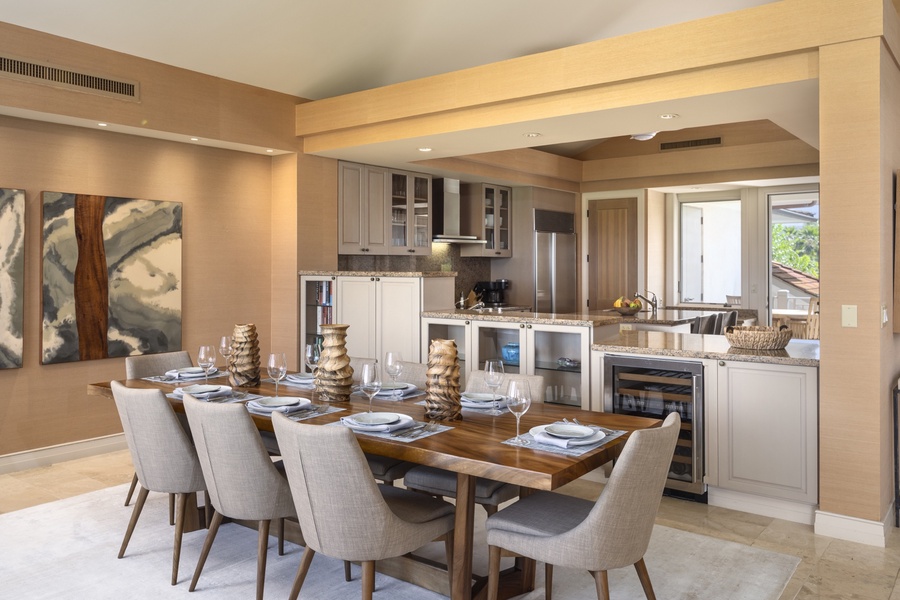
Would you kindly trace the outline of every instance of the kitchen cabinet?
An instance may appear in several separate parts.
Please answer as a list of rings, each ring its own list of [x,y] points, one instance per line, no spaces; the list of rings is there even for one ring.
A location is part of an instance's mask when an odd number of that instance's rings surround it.
[[[461,256],[482,256],[496,258],[507,258],[512,256],[512,188],[480,183],[478,184],[461,184],[461,226],[464,234],[477,236],[487,241],[485,245],[475,244],[463,245],[460,249]]]
[[[431,176],[341,161],[339,165],[339,230],[338,254],[379,255],[402,254],[428,255],[431,251]]]

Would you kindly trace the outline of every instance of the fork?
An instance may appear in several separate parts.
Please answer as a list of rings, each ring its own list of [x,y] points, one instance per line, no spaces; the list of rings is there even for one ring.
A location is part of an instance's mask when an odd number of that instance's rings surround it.
[[[410,439],[414,439],[426,434],[435,431],[439,425],[435,422],[430,422],[422,429],[417,431],[410,435]]]

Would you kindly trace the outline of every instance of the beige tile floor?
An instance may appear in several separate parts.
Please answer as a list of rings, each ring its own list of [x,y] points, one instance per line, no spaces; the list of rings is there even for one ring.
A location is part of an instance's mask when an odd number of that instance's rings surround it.
[[[657,518],[658,524],[797,556],[803,559],[780,600],[900,600],[900,586],[896,583],[900,570],[900,536],[892,535],[885,549],[814,535],[811,527],[785,521],[672,498],[664,497]],[[50,466],[0,475],[0,514],[104,488],[130,482],[133,469],[128,451],[120,451],[98,456],[65,462]],[[600,485],[586,480],[579,480],[563,488],[567,493],[593,499],[599,494]]]

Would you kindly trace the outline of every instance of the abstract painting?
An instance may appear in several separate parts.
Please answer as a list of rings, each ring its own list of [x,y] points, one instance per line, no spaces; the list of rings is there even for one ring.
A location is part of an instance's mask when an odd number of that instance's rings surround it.
[[[43,240],[42,291],[42,364],[49,364],[181,350],[182,242],[182,204],[174,202],[52,192],[43,192],[42,197]]]
[[[22,368],[23,348],[23,322],[24,308],[23,299],[24,277],[24,223],[25,195],[24,190],[0,188],[0,368]]]

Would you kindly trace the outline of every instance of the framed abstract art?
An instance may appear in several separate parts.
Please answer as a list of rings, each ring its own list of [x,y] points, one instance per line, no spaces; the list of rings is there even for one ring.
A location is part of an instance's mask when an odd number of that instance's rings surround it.
[[[24,226],[25,192],[18,189],[0,188],[0,368],[5,369],[22,367],[23,352],[24,280]]]

